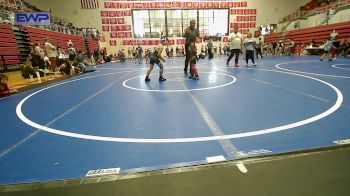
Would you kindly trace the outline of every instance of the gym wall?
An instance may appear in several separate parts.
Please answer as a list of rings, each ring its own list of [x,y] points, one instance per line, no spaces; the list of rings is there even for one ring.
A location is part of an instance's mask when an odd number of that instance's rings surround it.
[[[105,42],[101,42],[101,47],[106,47],[108,52],[109,53],[113,53],[122,48],[127,49],[131,45],[123,45],[130,43],[124,40],[134,40],[133,37],[118,38],[118,34],[102,30],[102,26],[109,26],[109,24],[102,25],[102,16],[103,11],[107,11],[132,10],[129,8],[124,9],[109,8],[105,8],[105,3],[124,3],[121,1],[115,1],[99,0],[99,8],[95,9],[81,9],[81,1],[77,0],[25,0],[43,10],[51,9],[54,16],[62,17],[67,19],[77,27],[92,28],[96,28],[105,36]],[[250,14],[251,16],[255,16],[255,21],[246,22],[243,17],[243,21],[237,21],[237,15],[230,11],[230,23],[254,23],[254,27],[247,29],[253,32],[260,24],[277,24],[279,19],[291,13],[299,7],[306,4],[309,0],[245,0],[235,1],[220,0],[216,1],[206,1],[209,2],[214,2],[218,3],[225,2],[246,2],[246,7],[236,7],[230,9],[245,9],[256,10],[256,14]],[[132,30],[128,31],[133,35],[132,18],[131,16],[124,16],[123,26],[130,26]],[[110,40],[114,40],[116,44],[115,46],[110,46]],[[202,0],[194,0],[191,2],[207,2]],[[174,44],[182,44],[175,39]],[[111,34],[115,36],[115,38],[111,38]],[[134,1],[124,1],[129,3]],[[161,1],[152,1],[156,3]],[[146,1],[137,1],[140,2],[148,2]],[[181,9],[179,8],[170,8],[173,9]],[[121,35],[124,36],[129,36],[129,32],[128,35]],[[177,2],[183,2],[182,0]],[[242,16],[246,16],[243,13]]]

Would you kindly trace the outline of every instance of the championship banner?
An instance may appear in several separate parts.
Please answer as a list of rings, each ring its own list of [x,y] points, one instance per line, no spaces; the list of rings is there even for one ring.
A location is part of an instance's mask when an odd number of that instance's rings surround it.
[[[109,18],[102,18],[102,24],[109,24]]]
[[[131,38],[132,36],[132,32],[125,32],[125,37],[127,38]]]
[[[124,18],[117,18],[117,24],[125,24],[125,22]]]
[[[110,47],[111,46],[116,46],[117,44],[116,45],[116,40],[109,40]]]
[[[108,13],[109,17],[116,17],[116,12],[114,11],[110,11],[108,12],[109,14]]]
[[[109,16],[109,12],[107,11],[101,11],[101,17],[108,17]]]
[[[118,36],[117,32],[111,32],[110,35],[111,38],[118,38]]]
[[[119,26],[110,26],[110,31],[118,31],[117,27]]]
[[[118,24],[117,19],[115,18],[110,18],[109,20],[110,24]]]
[[[119,17],[124,16],[124,11],[116,11],[116,16]]]
[[[110,30],[109,26],[102,26],[102,30],[105,31],[110,31]]]

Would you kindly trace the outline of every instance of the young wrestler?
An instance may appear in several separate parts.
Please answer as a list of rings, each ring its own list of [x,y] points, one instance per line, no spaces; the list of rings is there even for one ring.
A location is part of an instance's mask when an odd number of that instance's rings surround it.
[[[159,81],[166,81],[166,80],[163,76],[163,65],[160,61],[161,59],[164,63],[165,61],[162,56],[162,52],[164,47],[163,46],[167,44],[166,40],[164,39],[162,39],[161,42],[150,55],[150,63],[149,68],[147,71],[147,73],[145,79],[146,82],[149,82],[150,80],[149,76],[152,70],[153,70],[154,64],[157,64],[160,69],[159,74]]]
[[[191,69],[191,77],[190,75],[189,79],[197,80],[199,79],[198,70],[196,66],[197,55],[197,51],[196,48],[195,43],[191,43],[188,50],[189,54]]]

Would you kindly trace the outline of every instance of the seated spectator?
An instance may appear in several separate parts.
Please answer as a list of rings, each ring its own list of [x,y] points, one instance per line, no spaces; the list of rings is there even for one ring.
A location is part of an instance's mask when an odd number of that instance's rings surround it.
[[[64,74],[69,75],[73,75],[75,74],[75,70],[74,66],[72,66],[71,62],[69,60],[65,60],[63,64],[61,64],[59,68],[61,73]]]
[[[74,60],[74,65],[78,67],[79,68],[81,72],[85,72],[86,71],[86,67],[84,63],[84,55],[83,55],[81,50],[79,49],[78,48],[77,53]]]
[[[118,55],[118,59],[119,57],[120,62],[125,62],[126,60],[126,59],[125,55],[124,50],[119,50]]]
[[[26,79],[31,78],[39,78],[44,76],[45,74],[43,70],[39,69],[37,68],[39,67],[33,68],[32,63],[32,59],[31,55],[29,55],[25,63],[21,65],[20,64],[20,69],[22,77]]]
[[[18,92],[16,91],[18,90],[14,89],[9,88],[8,81],[8,77],[6,75],[2,74],[0,74],[0,96],[4,96],[9,95],[12,93]]]

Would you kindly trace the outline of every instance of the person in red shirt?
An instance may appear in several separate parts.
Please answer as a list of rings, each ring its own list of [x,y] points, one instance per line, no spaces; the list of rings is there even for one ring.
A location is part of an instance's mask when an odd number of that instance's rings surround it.
[[[8,77],[6,75],[2,74],[0,74],[0,96],[3,96],[8,95],[12,93],[16,92],[18,91],[14,89],[10,89],[8,85]]]

